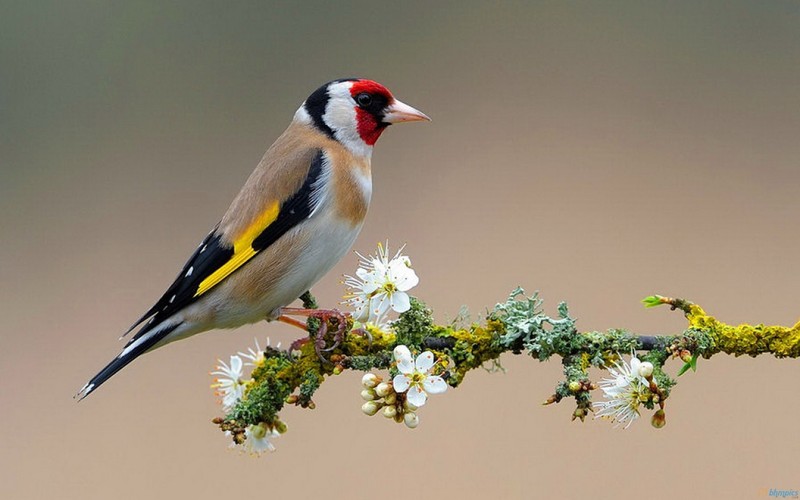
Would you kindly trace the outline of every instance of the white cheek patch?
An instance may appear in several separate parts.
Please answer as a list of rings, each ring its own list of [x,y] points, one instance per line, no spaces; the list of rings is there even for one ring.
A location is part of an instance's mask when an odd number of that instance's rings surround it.
[[[372,147],[364,142],[357,130],[357,117],[355,104],[350,93],[353,82],[341,82],[331,85],[328,90],[329,98],[325,112],[322,116],[323,121],[333,132],[336,139],[356,155],[370,157],[372,152]]]
[[[305,101],[296,112],[294,116],[294,120],[300,123],[306,124],[310,124],[312,121],[312,119],[305,107]]]

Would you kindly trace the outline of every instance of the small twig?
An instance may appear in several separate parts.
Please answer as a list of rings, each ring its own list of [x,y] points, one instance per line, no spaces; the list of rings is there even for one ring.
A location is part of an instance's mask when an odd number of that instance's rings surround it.
[[[456,339],[453,337],[428,337],[423,340],[423,344],[425,348],[440,350],[445,349],[452,349],[456,343]]]
[[[659,349],[663,348],[667,337],[661,336],[643,335],[638,336],[639,344],[639,349],[644,350],[650,350]]]

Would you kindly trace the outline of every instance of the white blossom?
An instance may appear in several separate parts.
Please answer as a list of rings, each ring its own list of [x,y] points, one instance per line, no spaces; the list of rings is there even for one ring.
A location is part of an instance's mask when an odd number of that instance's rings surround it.
[[[210,373],[212,375],[217,375],[211,387],[216,389],[215,394],[221,397],[221,401],[223,408],[226,412],[233,408],[238,401],[242,398],[248,381],[243,380],[243,363],[241,358],[235,354],[230,357],[230,366],[221,360],[218,360],[217,370]]]
[[[615,363],[614,367],[607,367],[611,377],[600,380],[599,385],[607,400],[593,403],[596,414],[595,418],[607,418],[615,422],[617,426],[622,425],[629,427],[640,415],[639,409],[642,402],[649,397],[649,383],[642,374],[646,372],[653,367],[647,362],[643,363],[633,354],[629,364],[623,360],[619,363]]]
[[[265,358],[265,351],[259,344],[258,339],[254,339],[255,345],[255,349],[252,347],[248,347],[247,352],[241,352],[237,353],[243,358],[250,361],[245,362],[245,366],[257,367],[261,365]],[[266,347],[271,347],[269,336],[266,341]],[[281,346],[280,341],[276,346],[278,350]]]
[[[277,430],[267,428],[265,424],[249,425],[245,430],[245,440],[242,445],[245,452],[259,456],[267,451],[274,452],[276,448],[271,442],[270,439],[281,435]]]
[[[401,254],[403,247],[390,260],[387,245],[378,244],[378,253],[374,256],[365,256],[358,254],[360,258],[359,268],[355,271],[356,276],[345,275],[345,285],[350,288],[350,293],[345,296],[345,304],[352,308],[356,320],[382,328],[386,326],[386,315],[391,310],[400,313],[410,310],[410,298],[407,292],[419,283],[419,279],[412,268],[410,259],[406,256]]]
[[[396,393],[407,392],[407,401],[415,407],[419,408],[425,404],[428,394],[438,394],[446,391],[447,385],[442,377],[430,374],[435,362],[433,354],[429,351],[422,352],[414,361],[408,346],[400,345],[394,349],[393,353],[398,369],[401,373],[393,378],[393,387]]]

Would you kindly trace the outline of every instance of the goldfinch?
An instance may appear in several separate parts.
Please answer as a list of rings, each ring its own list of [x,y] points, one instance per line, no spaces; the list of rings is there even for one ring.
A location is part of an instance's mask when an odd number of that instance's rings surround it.
[[[81,400],[140,355],[174,341],[213,329],[238,327],[245,324],[281,318],[281,310],[308,290],[332,268],[350,248],[360,231],[371,199],[371,157],[373,146],[385,129],[392,123],[430,120],[425,114],[398,100],[381,84],[367,79],[341,79],[327,83],[312,93],[296,112],[289,126],[267,151],[221,220],[199,245],[174,281],[159,300],[133,324],[126,334],[142,325],[120,353],[76,394]]]

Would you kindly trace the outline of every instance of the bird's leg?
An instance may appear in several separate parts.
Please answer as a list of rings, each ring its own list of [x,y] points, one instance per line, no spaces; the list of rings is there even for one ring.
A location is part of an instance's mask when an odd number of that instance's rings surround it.
[[[323,357],[321,353],[331,351],[337,348],[344,339],[347,327],[347,321],[349,314],[333,309],[312,309],[283,307],[277,319],[282,322],[293,325],[308,331],[308,324],[288,316],[303,316],[309,318],[315,318],[320,320],[320,325],[314,339],[315,343],[315,349],[321,360],[326,361]],[[332,346],[326,348],[324,338],[328,331],[328,323],[330,319],[336,319],[337,324],[337,328],[334,334],[334,341]]]
[[[279,321],[299,328],[307,331],[307,325],[303,322],[290,317],[281,315],[276,319]]]

